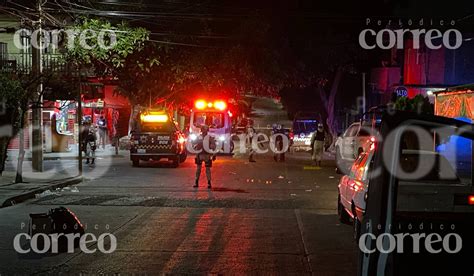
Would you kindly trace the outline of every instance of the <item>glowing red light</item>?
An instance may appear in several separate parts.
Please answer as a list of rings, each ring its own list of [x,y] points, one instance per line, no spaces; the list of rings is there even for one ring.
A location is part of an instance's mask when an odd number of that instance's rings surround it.
[[[468,204],[470,205],[474,205],[474,195],[470,195],[468,198]]]
[[[208,108],[211,109],[213,108],[219,110],[223,111],[224,110],[227,108],[227,104],[223,101],[219,100],[219,101],[212,102],[208,102],[204,100],[199,100],[195,102],[195,107],[200,110]]]
[[[206,101],[202,100],[199,100],[195,102],[195,106],[196,108],[202,110],[200,109],[204,109],[206,106]]]
[[[225,110],[227,108],[227,104],[223,101],[215,101],[214,103],[214,107],[219,110]]]

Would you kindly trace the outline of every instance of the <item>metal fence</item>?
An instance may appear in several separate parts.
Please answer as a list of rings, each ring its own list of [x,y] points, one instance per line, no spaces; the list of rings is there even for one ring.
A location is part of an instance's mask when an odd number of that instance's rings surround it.
[[[24,74],[28,74],[32,72],[33,68],[33,59],[31,53],[18,53],[16,54],[8,54],[0,59],[0,67],[2,71],[10,71],[20,72]],[[42,64],[44,72],[53,73],[69,74],[73,74],[77,71],[75,67],[71,64],[66,62],[63,55],[59,54],[42,54]]]

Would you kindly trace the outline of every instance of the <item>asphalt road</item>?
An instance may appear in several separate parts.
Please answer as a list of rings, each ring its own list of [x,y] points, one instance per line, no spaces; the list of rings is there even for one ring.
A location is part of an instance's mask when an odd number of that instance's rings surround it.
[[[27,274],[88,273],[223,273],[227,274],[248,273],[287,273],[325,275],[353,275],[355,270],[354,251],[350,226],[339,224],[336,213],[337,185],[339,176],[334,173],[334,163],[328,160],[321,170],[313,167],[306,153],[289,154],[286,163],[275,163],[270,156],[259,156],[257,163],[247,163],[245,156],[219,157],[213,168],[214,180],[213,190],[207,190],[204,174],[199,189],[192,188],[195,169],[192,157],[175,170],[164,163],[149,163],[134,169],[126,157],[99,160],[95,167],[85,169],[87,181],[80,185],[8,208],[0,209],[0,275],[15,273]],[[109,232],[117,237],[117,249],[108,255],[98,251],[92,254],[86,254],[77,249],[72,253],[42,255],[18,254],[13,249],[14,236],[22,232],[26,232],[30,213],[45,212],[58,205],[70,208],[87,228],[86,232],[99,234]],[[66,159],[49,165],[71,168],[75,161]],[[97,248],[96,244],[90,244],[91,248]]]

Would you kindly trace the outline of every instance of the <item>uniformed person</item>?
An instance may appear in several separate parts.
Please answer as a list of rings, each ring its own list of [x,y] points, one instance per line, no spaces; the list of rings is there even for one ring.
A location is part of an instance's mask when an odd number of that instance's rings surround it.
[[[275,150],[279,152],[280,153],[274,152],[274,153],[273,157],[276,163],[277,162],[284,162],[285,160],[285,152],[282,152],[284,147],[284,143],[282,135],[286,134],[285,133],[282,125],[280,124],[274,124],[272,127],[272,136],[275,135],[274,138],[274,142]]]
[[[86,118],[83,123],[83,129],[81,133],[82,145],[82,150],[84,151],[86,159],[86,164],[90,164],[88,163],[94,164],[95,162],[96,139],[96,135],[90,121]],[[91,158],[91,163],[90,161]]]
[[[317,131],[313,133],[312,138],[311,136],[312,157],[313,162],[314,162],[319,166],[321,166],[322,157],[323,153],[325,136],[323,124],[319,122],[318,126]]]
[[[201,134],[195,141],[193,146],[195,150],[200,152],[196,155],[195,162],[197,166],[196,174],[195,183],[193,187],[197,188],[199,185],[199,180],[203,163],[205,164],[207,180],[208,180],[208,189],[212,188],[211,183],[211,172],[212,162],[216,160],[215,149],[216,151],[216,142],[214,137],[208,135],[209,127],[206,125],[201,125]]]
[[[259,138],[257,137],[255,128],[253,127],[253,123],[249,123],[247,127],[247,143],[249,151],[249,162],[256,162],[255,158],[256,152],[254,148],[254,139],[255,139]]]

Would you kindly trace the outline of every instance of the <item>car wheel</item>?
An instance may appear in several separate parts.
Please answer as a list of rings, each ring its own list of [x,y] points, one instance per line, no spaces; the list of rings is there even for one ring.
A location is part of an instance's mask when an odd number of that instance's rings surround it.
[[[341,202],[340,194],[338,197],[338,216],[339,220],[341,223],[350,225],[351,223],[351,219],[350,217],[345,210]]]
[[[132,166],[135,167],[139,167],[140,161],[141,160],[137,158],[133,158],[135,159],[132,159]]]
[[[231,139],[230,144],[230,148],[229,153],[233,153],[234,149],[235,146],[233,141]]]

